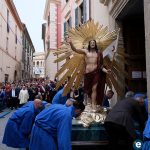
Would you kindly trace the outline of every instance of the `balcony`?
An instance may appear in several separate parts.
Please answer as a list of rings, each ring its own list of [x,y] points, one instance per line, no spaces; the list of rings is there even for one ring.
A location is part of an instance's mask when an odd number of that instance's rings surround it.
[[[66,15],[67,16],[70,14],[71,10],[71,1],[69,0],[64,6],[62,9],[63,17],[64,15],[66,19]]]

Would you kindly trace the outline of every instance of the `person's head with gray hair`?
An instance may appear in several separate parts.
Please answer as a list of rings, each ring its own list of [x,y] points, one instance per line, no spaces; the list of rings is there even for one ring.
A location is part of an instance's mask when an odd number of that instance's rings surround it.
[[[76,100],[72,98],[68,98],[65,105],[69,107],[70,106],[72,106],[75,101],[76,103]]]
[[[134,92],[133,91],[129,91],[125,94],[125,98],[129,98],[134,97]]]
[[[141,106],[145,104],[144,103],[145,94],[142,93],[138,93],[134,95],[134,98],[137,102],[138,100],[138,102]]]

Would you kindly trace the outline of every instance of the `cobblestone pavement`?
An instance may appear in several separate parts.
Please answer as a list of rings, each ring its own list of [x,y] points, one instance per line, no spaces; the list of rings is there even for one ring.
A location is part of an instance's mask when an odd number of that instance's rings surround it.
[[[0,150],[17,150],[19,149],[7,147],[6,145],[2,144],[2,141],[5,128],[8,118],[11,116],[13,111],[12,112],[8,114],[5,116],[3,117],[5,118],[0,118]]]

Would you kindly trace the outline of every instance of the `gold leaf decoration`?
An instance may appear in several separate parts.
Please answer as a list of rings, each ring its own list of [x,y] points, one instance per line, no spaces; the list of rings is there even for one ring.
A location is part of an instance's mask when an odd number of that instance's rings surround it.
[[[83,80],[83,78],[85,71],[86,66],[85,59],[85,55],[81,54],[78,54],[72,51],[70,45],[64,41],[63,40],[62,46],[56,51],[55,51],[54,55],[57,55],[58,58],[54,62],[59,62],[64,61],[63,65],[57,73],[56,76],[60,79],[56,86],[56,90],[57,89],[68,80],[69,76],[69,80],[66,86],[65,86],[63,95],[67,95],[67,93],[69,93],[71,88],[73,87],[77,90],[79,88],[80,84]],[[79,27],[73,28],[68,29],[67,35],[68,33],[68,35],[71,39],[74,46],[78,49],[83,49],[83,48],[87,49],[90,40],[96,40],[98,48],[101,51],[105,50],[115,39],[116,41],[118,31],[114,31],[110,32],[108,31],[108,27],[104,27],[98,23],[94,23],[94,20],[90,20],[84,24]],[[108,70],[109,67],[112,71],[112,75],[107,75],[106,79],[106,83],[110,88],[114,87],[116,91],[119,95],[122,94],[122,83],[121,85],[117,80],[122,78],[121,74],[127,75],[125,71],[118,65],[116,60],[119,58],[123,58],[124,57],[123,50],[121,50],[121,53],[117,53],[113,61],[110,58],[106,57],[104,59],[104,67],[105,65]]]

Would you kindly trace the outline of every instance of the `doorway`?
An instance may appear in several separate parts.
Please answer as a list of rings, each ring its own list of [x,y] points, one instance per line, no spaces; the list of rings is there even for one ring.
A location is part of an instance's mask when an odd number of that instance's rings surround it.
[[[125,91],[131,90],[135,92],[140,92],[145,93],[147,89],[146,74],[146,66],[145,47],[145,39],[144,20],[144,10],[143,1],[141,0],[135,0],[133,1],[129,1],[128,3],[120,14],[117,19],[122,26],[122,30],[124,46],[125,50],[125,62],[124,66],[125,70],[128,74],[128,78],[125,78]]]

